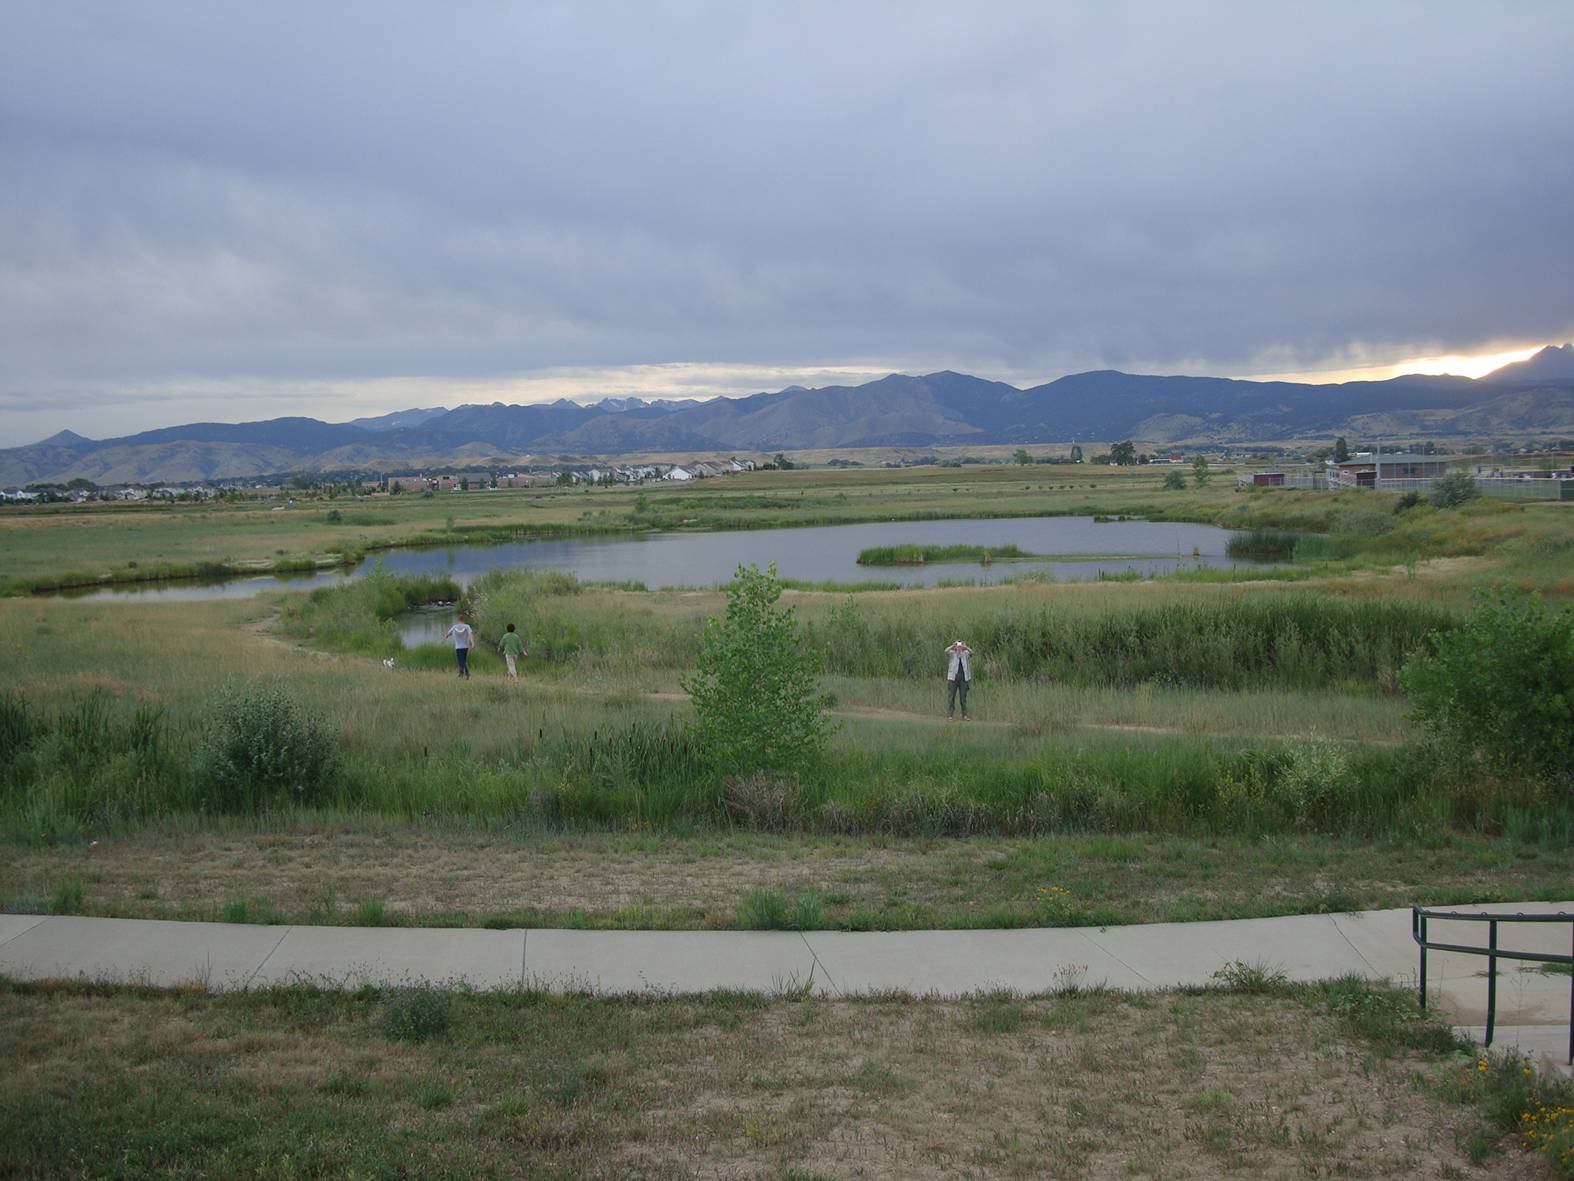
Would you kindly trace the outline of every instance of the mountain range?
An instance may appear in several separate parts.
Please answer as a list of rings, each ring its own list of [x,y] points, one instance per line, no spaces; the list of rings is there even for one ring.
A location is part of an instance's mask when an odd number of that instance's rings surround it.
[[[1564,343],[1480,378],[1411,375],[1385,380],[1320,385],[1204,377],[1134,375],[1112,370],[1079,373],[1026,389],[950,371],[914,376],[895,374],[857,386],[800,387],[736,398],[671,401],[611,397],[596,403],[489,404],[412,409],[335,424],[298,416],[245,423],[194,423],[97,441],[66,430],[35,444],[0,451],[0,486],[85,478],[100,484],[234,479],[313,470],[383,470],[626,453],[776,452],[809,449],[1132,440],[1147,444],[1224,444],[1299,438],[1384,439],[1574,435],[1574,345]]]

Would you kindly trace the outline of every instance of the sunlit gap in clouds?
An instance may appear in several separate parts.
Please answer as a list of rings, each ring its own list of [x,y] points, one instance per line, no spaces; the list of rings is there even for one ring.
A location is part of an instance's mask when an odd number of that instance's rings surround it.
[[[1251,375],[1250,380],[1300,382],[1315,384],[1328,384],[1355,381],[1380,381],[1404,375],[1451,375],[1479,378],[1505,365],[1526,359],[1538,352],[1543,345],[1532,345],[1503,351],[1474,354],[1449,354],[1414,357],[1389,364],[1348,368],[1336,370]]]

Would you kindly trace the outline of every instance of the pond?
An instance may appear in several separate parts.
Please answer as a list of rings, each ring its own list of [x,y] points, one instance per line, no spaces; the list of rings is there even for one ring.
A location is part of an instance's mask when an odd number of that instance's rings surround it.
[[[1197,566],[1223,567],[1250,564],[1225,555],[1231,531],[1208,525],[1131,520],[1099,521],[1089,517],[1030,518],[887,522],[749,531],[650,534],[624,538],[556,539],[483,546],[388,551],[365,560],[354,569],[288,577],[257,576],[206,584],[143,584],[89,591],[84,597],[188,600],[250,596],[268,590],[307,590],[362,576],[379,560],[391,574],[446,574],[462,585],[491,570],[526,568],[565,570],[586,581],[639,582],[650,588],[720,586],[728,581],[738,564],[777,565],[781,577],[805,581],[846,583],[872,581],[926,586],[949,580],[994,582],[1031,572],[1058,579],[1089,579],[1132,571],[1144,577]],[[1014,544],[1027,553],[1047,555],[1040,561],[869,567],[857,564],[858,553],[867,548],[902,544],[998,546]]]

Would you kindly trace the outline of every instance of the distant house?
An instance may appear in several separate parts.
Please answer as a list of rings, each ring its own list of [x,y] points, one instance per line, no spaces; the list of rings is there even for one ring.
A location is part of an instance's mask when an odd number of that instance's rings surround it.
[[[1403,453],[1356,453],[1343,461],[1327,460],[1329,488],[1379,488],[1398,491],[1423,490],[1433,480],[1448,474],[1455,464],[1454,457]],[[1417,486],[1407,482],[1424,481]]]
[[[670,480],[685,481],[695,478],[687,469],[679,466],[675,466],[668,470],[662,478]]]

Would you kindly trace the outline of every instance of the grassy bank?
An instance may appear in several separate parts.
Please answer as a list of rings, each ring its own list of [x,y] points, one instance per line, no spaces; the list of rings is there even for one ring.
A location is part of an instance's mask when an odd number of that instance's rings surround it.
[[[1303,1176],[1309,1154],[1332,1174],[1428,1178],[1457,1175],[1491,1155],[1519,1118],[1499,1113],[1513,1103],[1560,1104],[1563,1091],[1502,1069],[1478,1070],[1443,1029],[1417,1017],[1408,996],[1348,982],[1292,989],[1246,975],[1237,990],[1134,996],[1076,987],[1042,998],[828,1000],[725,994],[646,1000],[519,992],[475,994],[406,989],[329,993],[294,987],[218,997],[88,985],[0,985],[0,1053],[19,1068],[0,1075],[0,1174],[70,1178],[393,1176],[680,1178],[721,1174],[810,1179],[848,1174],[935,1179],[979,1170],[1000,1177],[1207,1176],[1248,1168],[1257,1177]]]
[[[235,922],[490,927],[732,929],[791,926],[835,930],[1100,926],[1534,899],[1564,901],[1574,880],[1574,849],[1569,843],[1451,833],[1361,841],[1304,835],[1193,838],[1149,834],[950,839],[773,834],[725,829],[692,832],[556,833],[521,827],[444,825],[370,820],[363,814],[299,813],[266,820],[191,818],[97,834],[94,842],[0,844],[0,911]]]

